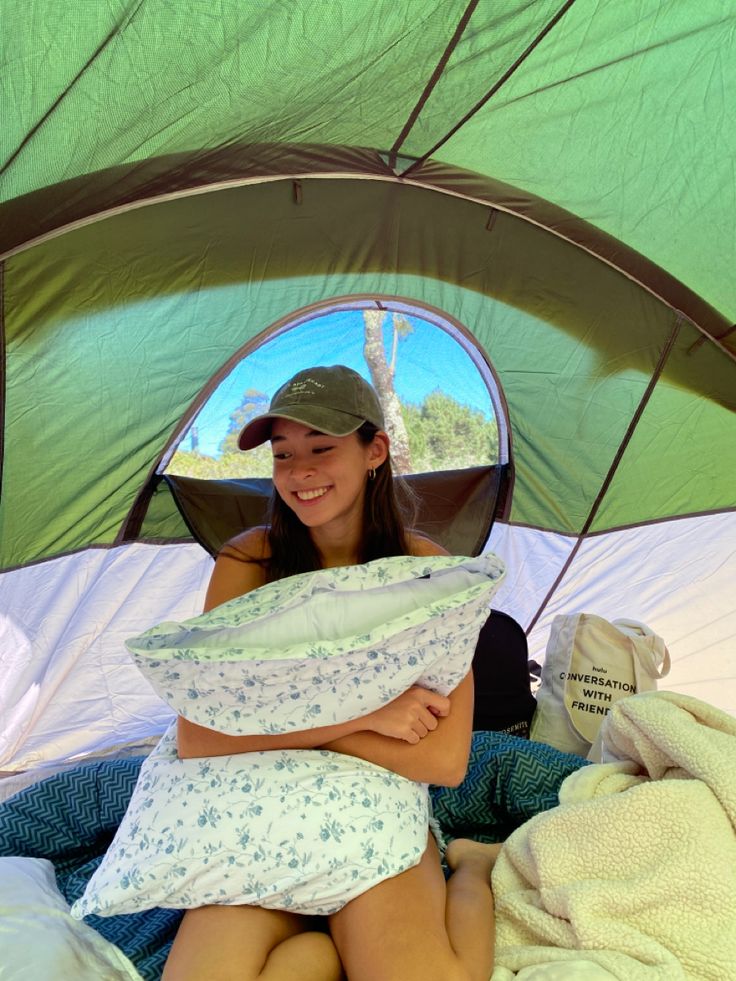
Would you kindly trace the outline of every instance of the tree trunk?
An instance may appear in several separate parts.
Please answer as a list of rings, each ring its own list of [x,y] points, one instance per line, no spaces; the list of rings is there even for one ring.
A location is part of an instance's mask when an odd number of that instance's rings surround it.
[[[387,312],[378,310],[364,310],[364,355],[369,368],[373,385],[377,392],[384,411],[387,432],[391,443],[391,454],[395,472],[402,474],[411,473],[412,466],[407,432],[404,422],[400,403],[395,391],[393,381],[393,373],[387,361],[383,339],[383,323]],[[397,329],[394,323],[395,334]]]

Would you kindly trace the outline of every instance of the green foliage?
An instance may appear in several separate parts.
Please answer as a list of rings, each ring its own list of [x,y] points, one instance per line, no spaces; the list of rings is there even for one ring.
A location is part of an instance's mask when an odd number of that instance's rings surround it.
[[[170,462],[167,471],[174,474],[204,479],[245,478],[254,477],[270,477],[272,468],[272,456],[269,443],[247,452],[237,451],[224,453],[218,458],[196,452],[177,450]]]
[[[408,433],[414,472],[423,472],[447,469],[457,469],[494,463],[498,460],[498,431],[495,419],[490,421],[480,412],[458,402],[454,398],[439,390],[434,390],[419,406],[410,404],[403,406],[404,419]]]

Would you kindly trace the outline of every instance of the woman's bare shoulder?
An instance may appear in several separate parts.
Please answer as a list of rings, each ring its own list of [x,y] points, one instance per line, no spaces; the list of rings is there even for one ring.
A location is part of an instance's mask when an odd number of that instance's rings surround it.
[[[227,541],[220,550],[219,555],[225,557],[235,558],[241,561],[261,562],[271,556],[268,526],[257,526],[245,530]]]
[[[266,564],[271,555],[268,540],[268,529],[264,527],[255,527],[239,534],[225,543],[218,553],[206,593],[204,609],[206,611],[253,590],[265,584],[267,579]]]
[[[413,531],[408,531],[406,535],[407,544],[409,548],[409,554],[415,556],[449,555],[450,554],[445,548],[426,536],[419,532]]]

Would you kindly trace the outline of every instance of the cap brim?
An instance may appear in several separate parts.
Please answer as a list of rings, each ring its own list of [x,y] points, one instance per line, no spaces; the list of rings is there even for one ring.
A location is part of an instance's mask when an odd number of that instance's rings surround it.
[[[270,436],[272,416],[263,416],[255,419],[248,423],[241,431],[238,438],[238,445],[241,450],[249,450],[267,441]]]
[[[290,412],[288,406],[281,412],[267,413],[252,420],[242,429],[238,439],[238,444],[241,450],[249,450],[267,441],[271,436],[272,421],[279,418],[293,421],[329,435],[340,437],[356,432],[366,420],[347,413],[315,406],[300,407]]]

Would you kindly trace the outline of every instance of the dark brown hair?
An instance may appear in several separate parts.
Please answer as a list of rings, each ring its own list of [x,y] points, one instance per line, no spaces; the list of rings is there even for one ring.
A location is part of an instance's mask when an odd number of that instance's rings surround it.
[[[395,555],[406,555],[408,551],[405,528],[411,523],[408,519],[413,517],[411,493],[400,478],[393,477],[389,455],[382,465],[375,469],[375,477],[367,481],[364,504],[363,533],[358,559],[360,563]],[[268,517],[271,558],[264,563],[269,581],[277,580],[288,576],[321,568],[319,555],[307,528],[284,502],[274,487],[270,500]],[[378,431],[375,425],[366,421],[355,433],[363,445],[370,445]],[[397,484],[402,496],[401,503],[397,495]]]

